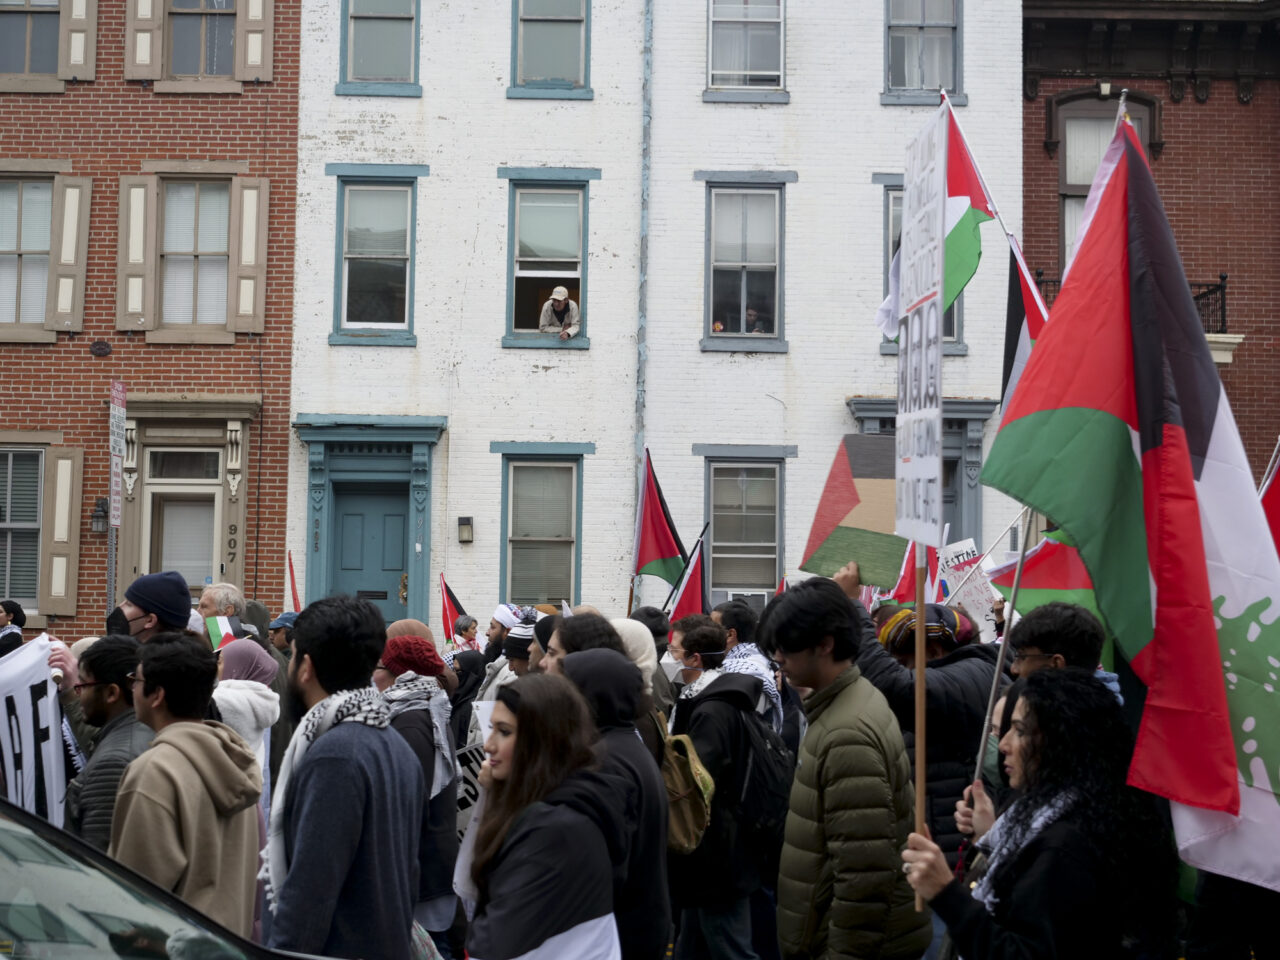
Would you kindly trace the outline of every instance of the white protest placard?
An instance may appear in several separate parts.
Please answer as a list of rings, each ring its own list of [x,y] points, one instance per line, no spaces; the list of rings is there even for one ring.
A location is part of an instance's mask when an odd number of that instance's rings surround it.
[[[109,493],[109,522],[112,527],[119,528],[121,524],[122,503],[122,467],[126,442],[126,409],[127,397],[126,386],[123,381],[112,380],[110,389],[109,422],[110,456]]]
[[[457,812],[457,832],[460,841],[462,839],[473,816],[481,791],[479,784],[479,774],[485,755],[482,741],[469,745],[456,753],[459,772]]]
[[[950,584],[959,582],[959,577],[953,579],[949,574],[960,564],[966,561],[977,559],[980,555],[975,542],[971,537],[949,544],[939,551],[939,564],[943,571],[943,577]]]
[[[62,734],[62,717],[57,688],[51,679],[48,658],[53,645],[47,638],[39,637],[0,659],[0,703],[4,712],[0,722],[0,762],[3,766],[8,801],[58,826],[62,827],[66,784]]]
[[[1000,597],[983,568],[979,566],[968,578],[948,599],[948,604],[953,607],[962,607],[980,632],[982,642],[994,642],[997,638],[993,604]],[[979,562],[977,555],[963,559],[953,566],[948,571],[948,582],[960,583]]]
[[[472,709],[479,733],[479,741],[481,745],[488,740],[492,725],[492,716],[497,703],[497,700],[473,701]]]
[[[907,146],[904,180],[900,266],[897,418],[895,432],[896,460],[895,477],[896,499],[895,535],[939,548],[944,545],[942,498],[942,360],[947,128],[947,114],[945,104],[932,116],[924,128]]]

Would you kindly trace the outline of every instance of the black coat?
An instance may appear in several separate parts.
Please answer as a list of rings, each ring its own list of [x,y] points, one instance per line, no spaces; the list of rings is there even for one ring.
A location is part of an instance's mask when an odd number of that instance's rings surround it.
[[[1068,820],[1055,822],[1026,844],[1008,867],[1001,865],[991,879],[997,902],[992,915],[983,904],[973,899],[967,886],[953,880],[929,905],[946,924],[960,956],[990,960],[1041,960],[1045,958],[1084,958],[1106,960],[1127,956],[1121,946],[1126,907],[1115,877],[1090,850],[1081,828]]]
[[[949,864],[954,868],[963,836],[957,830],[954,819],[955,806],[972,780],[979,746],[986,734],[983,725],[999,648],[995,645],[968,645],[927,663],[926,692],[926,820],[933,837],[947,856]],[[883,693],[900,724],[905,745],[914,765],[914,722],[915,673],[897,662],[876,639],[870,619],[863,610],[860,617],[862,628],[857,664],[865,677]]]
[[[570,654],[564,661],[563,671],[579,688],[591,707],[601,734],[601,769],[630,781],[636,793],[637,803],[625,874],[614,883],[614,910],[624,960],[658,960],[663,957],[670,938],[671,914],[667,886],[668,799],[660,769],[646,746],[637,735],[636,712],[643,688],[643,679],[636,666],[616,651],[597,649]]]
[[[424,779],[424,802],[419,838],[419,873],[417,903],[423,902],[451,892],[454,869],[459,847],[457,832],[457,778],[450,782],[434,798],[430,797],[436,754],[430,710],[419,709],[401,712],[391,720],[391,727],[404,738],[419,759]]]
[[[762,879],[758,855],[738,842],[739,829],[732,807],[744,759],[749,751],[744,715],[754,711],[762,691],[761,680],[745,674],[724,674],[712,681],[698,696],[676,701],[673,735],[688,734],[701,762],[715,782],[710,823],[698,848],[688,855],[669,853],[668,866],[673,901],[678,908],[724,905],[749,895],[761,887]]]

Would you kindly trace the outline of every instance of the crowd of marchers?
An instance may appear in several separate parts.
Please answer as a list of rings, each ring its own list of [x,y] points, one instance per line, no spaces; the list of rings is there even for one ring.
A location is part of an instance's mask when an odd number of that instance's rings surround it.
[[[1116,675],[1099,668],[1105,631],[1086,609],[1054,602],[1026,614],[996,644],[983,643],[962,610],[926,605],[925,833],[915,832],[915,609],[884,605],[869,613],[860,602],[856,562],[831,578],[811,578],[777,594],[759,614],[739,599],[673,622],[652,606],[612,620],[593,607],[498,606],[481,638],[477,620],[463,615],[440,643],[420,620],[386,621],[369,601],[336,595],[274,618],[228,583],[206,587],[194,611],[187,583],[173,571],[138,577],[102,635],[50,654],[67,724],[66,828],[245,938],[275,948],[333,958],[471,957],[475,960],[606,960],[830,958],[1055,958],[1274,957],[1275,939],[1258,933],[1274,894],[1202,874],[1199,911],[1181,909],[1167,804],[1125,784],[1134,740]],[[478,803],[459,842],[460,750],[483,741]],[[0,657],[22,641],[22,608],[4,600]],[[233,633],[210,642],[204,617],[227,617]],[[988,697],[1000,693],[988,728]]]

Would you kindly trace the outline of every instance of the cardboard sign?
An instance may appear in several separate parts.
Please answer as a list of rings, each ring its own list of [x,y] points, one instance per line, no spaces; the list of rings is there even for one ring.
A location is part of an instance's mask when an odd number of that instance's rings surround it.
[[[962,606],[981,634],[981,642],[994,642],[997,638],[993,604],[1000,597],[983,568],[979,567],[948,599],[948,604],[954,608]],[[978,555],[960,561],[948,570],[948,583],[959,584],[978,562]]]
[[[65,774],[62,732],[62,714],[56,685],[52,682],[48,659],[53,644],[42,635],[0,659],[0,755],[9,801],[61,828],[63,821],[66,778]]]

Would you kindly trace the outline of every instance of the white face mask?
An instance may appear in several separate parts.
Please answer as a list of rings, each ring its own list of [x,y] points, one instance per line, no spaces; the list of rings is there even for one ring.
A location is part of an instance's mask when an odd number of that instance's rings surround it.
[[[675,680],[677,676],[684,668],[682,664],[673,657],[669,651],[663,654],[662,658],[658,661],[664,672],[669,680]]]

